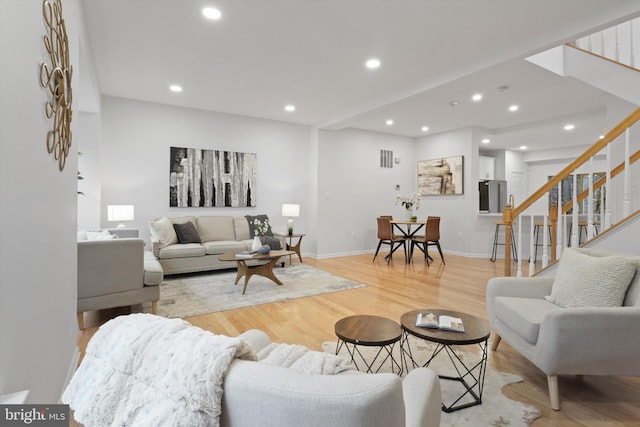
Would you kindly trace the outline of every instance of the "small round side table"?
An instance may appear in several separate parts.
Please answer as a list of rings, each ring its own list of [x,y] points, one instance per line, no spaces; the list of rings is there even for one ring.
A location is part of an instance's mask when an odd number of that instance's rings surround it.
[[[378,316],[368,315],[354,315],[339,320],[335,325],[335,332],[338,338],[336,355],[344,345],[351,358],[351,361],[357,370],[369,373],[378,372],[388,359],[391,363],[391,371],[400,375],[402,371],[402,366],[394,357],[393,350],[396,343],[400,341],[402,330],[399,324],[393,320]],[[380,347],[375,355],[363,355],[359,346]],[[358,363],[363,364],[365,369],[360,369]]]

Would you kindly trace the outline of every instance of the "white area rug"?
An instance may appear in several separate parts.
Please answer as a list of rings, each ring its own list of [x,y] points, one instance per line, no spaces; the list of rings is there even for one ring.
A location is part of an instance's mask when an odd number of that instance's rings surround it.
[[[330,273],[302,264],[274,268],[274,272],[284,285],[280,286],[269,279],[255,275],[250,278],[245,295],[242,295],[244,276],[235,287],[236,270],[229,270],[168,276],[160,288],[160,300],[158,306],[158,314],[169,318],[186,317],[285,300],[362,287],[366,285],[339,277]]]
[[[520,382],[522,378],[516,375],[495,371],[488,362],[486,371],[482,399],[482,404],[463,409],[450,413],[442,412],[441,427],[482,427],[486,426],[497,427],[507,427],[528,426],[543,414],[537,408],[510,399],[503,395],[501,391],[502,387],[508,384]],[[436,345],[413,337],[409,337],[412,353],[417,362],[424,363],[432,353]],[[452,403],[462,392],[462,387],[457,381],[440,380],[443,401],[448,404]],[[444,352],[438,355],[429,366],[441,375],[457,376],[454,372],[450,361]],[[477,345],[470,346],[459,346],[455,348],[457,354],[466,362],[479,360],[479,355],[464,351],[465,347],[469,349],[476,349]],[[378,347],[358,346],[363,356],[369,360],[377,353]],[[324,342],[323,351],[335,354],[336,342]],[[395,344],[393,353],[396,360],[400,360],[399,342]],[[380,372],[391,372],[389,361],[382,365]],[[339,354],[346,358],[350,358],[343,345]]]

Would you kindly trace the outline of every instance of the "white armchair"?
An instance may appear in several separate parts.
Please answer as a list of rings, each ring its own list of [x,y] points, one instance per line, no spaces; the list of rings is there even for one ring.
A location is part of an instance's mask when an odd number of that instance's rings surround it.
[[[547,375],[551,407],[555,410],[560,410],[557,375],[605,375],[640,376],[640,342],[637,338],[640,334],[640,275],[639,271],[640,257],[630,257],[636,265],[635,275],[631,266],[631,283],[623,290],[621,306],[613,307],[571,307],[559,305],[545,298],[553,293],[554,277],[538,277],[524,278],[504,277],[491,279],[487,284],[486,299],[489,322],[495,334],[491,349],[495,352],[502,338]],[[613,254],[607,252],[580,248],[579,253],[593,257],[593,263],[597,263],[598,258]],[[562,272],[560,264],[557,276]]]

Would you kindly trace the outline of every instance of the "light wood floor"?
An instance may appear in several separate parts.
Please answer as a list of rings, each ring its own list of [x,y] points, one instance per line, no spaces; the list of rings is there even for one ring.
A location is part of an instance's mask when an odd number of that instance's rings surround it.
[[[486,259],[475,259],[445,254],[446,263],[445,267],[436,254],[434,262],[428,268],[420,255],[416,254],[414,263],[406,265],[399,253],[388,266],[382,255],[372,264],[372,254],[326,259],[304,258],[304,263],[368,285],[363,288],[197,316],[185,319],[193,324],[215,333],[234,336],[250,328],[263,329],[274,341],[301,344],[320,351],[322,342],[335,340],[334,325],[339,318],[355,314],[374,314],[396,319],[409,310],[432,307],[463,311],[486,319],[485,300],[485,285],[489,278],[503,275],[503,265],[499,259],[495,264]],[[510,398],[532,404],[542,410],[544,416],[535,422],[533,426],[612,426],[640,424],[640,378],[622,377],[560,377],[559,382],[562,409],[558,412],[550,410],[545,375],[503,341],[497,351],[489,354],[489,363],[501,371],[514,373],[523,377],[524,382],[506,386],[502,392]],[[82,352],[99,324],[119,313],[110,310],[97,313],[87,313],[85,319],[86,329],[79,334],[78,344]],[[250,282],[246,293],[252,292]]]

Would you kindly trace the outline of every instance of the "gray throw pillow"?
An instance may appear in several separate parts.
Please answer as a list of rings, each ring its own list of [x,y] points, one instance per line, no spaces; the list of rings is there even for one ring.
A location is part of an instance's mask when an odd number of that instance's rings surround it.
[[[622,305],[627,290],[635,274],[637,266],[636,262],[632,259],[621,256],[608,256],[600,257],[587,255],[571,248],[566,248],[563,253],[559,263],[558,270],[552,286],[551,295],[544,297],[549,301],[562,307],[617,307]]]
[[[188,222],[181,224],[173,224],[179,243],[183,244],[188,243],[201,243],[200,237],[195,227],[192,222],[188,221]]]

